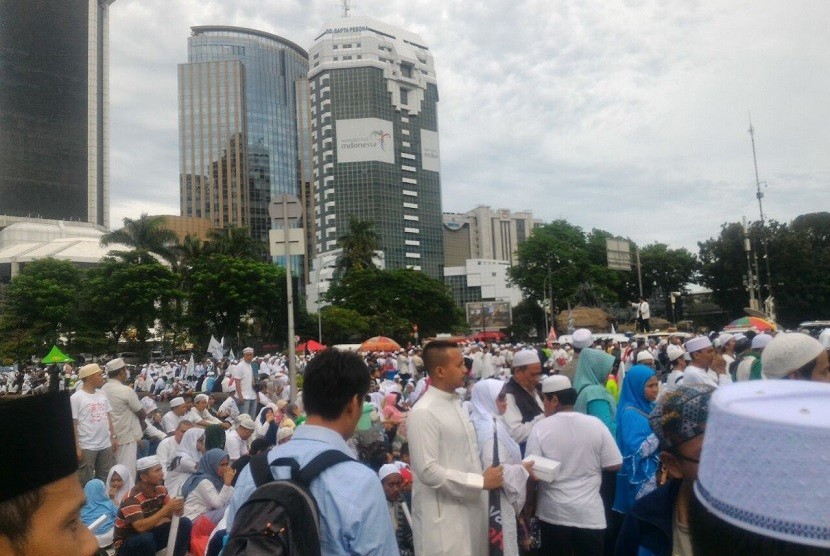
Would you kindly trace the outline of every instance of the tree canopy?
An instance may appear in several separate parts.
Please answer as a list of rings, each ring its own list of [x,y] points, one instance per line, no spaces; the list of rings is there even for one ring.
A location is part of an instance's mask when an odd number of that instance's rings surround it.
[[[124,218],[122,228],[105,234],[100,240],[101,246],[108,246],[114,244],[122,244],[131,248],[131,251],[113,250],[110,254],[116,257],[146,262],[155,255],[172,264],[176,260],[174,248],[177,242],[177,237],[175,233],[164,225],[163,217],[157,216],[148,216],[145,212],[137,219]]]

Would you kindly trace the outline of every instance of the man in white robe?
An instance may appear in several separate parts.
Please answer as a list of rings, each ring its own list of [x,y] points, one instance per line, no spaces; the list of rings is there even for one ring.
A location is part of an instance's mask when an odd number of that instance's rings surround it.
[[[413,485],[413,536],[416,555],[479,556],[487,553],[488,537],[487,491],[502,487],[503,468],[499,466],[482,471],[475,431],[468,415],[462,408],[454,390],[463,386],[467,372],[462,353],[453,343],[437,340],[426,345],[423,358],[432,383],[407,418],[409,447],[414,478]]]

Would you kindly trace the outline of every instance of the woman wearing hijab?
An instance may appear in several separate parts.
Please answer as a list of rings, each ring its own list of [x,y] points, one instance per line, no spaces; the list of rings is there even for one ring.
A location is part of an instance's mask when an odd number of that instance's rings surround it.
[[[107,494],[104,482],[99,479],[90,479],[83,488],[86,501],[80,512],[82,522],[87,526],[93,523],[102,515],[106,518],[93,532],[100,548],[108,547],[113,543],[114,523],[117,507]]]
[[[403,405],[402,395],[398,392],[391,392],[385,396],[383,404],[382,413],[384,426],[387,427],[388,438],[390,443],[394,442],[395,437],[399,434],[399,427],[405,423],[408,410]],[[400,431],[401,436],[405,436],[405,431]]]
[[[623,464],[617,476],[616,491],[613,509],[622,514],[626,514],[637,498],[647,493],[655,487],[655,477],[659,462],[657,451],[657,439],[653,436],[649,421],[649,415],[653,408],[659,389],[659,381],[650,367],[638,364],[629,369],[623,382],[617,413],[617,424],[616,437],[618,446],[623,457]]]
[[[185,503],[183,515],[193,521],[202,514],[206,514],[215,525],[222,518],[225,508],[229,503],[233,493],[232,483],[235,472],[230,466],[228,454],[222,450],[212,449],[205,453],[199,463],[198,470],[185,481],[181,493]]]
[[[494,439],[494,431],[497,436],[499,461],[503,466],[503,484],[500,495],[502,517],[504,556],[518,556],[519,552],[517,529],[517,517],[525,503],[526,485],[529,474],[522,462],[521,452],[518,444],[512,439],[502,421],[501,416],[506,409],[506,399],[500,396],[505,382],[495,379],[484,379],[473,385],[471,401],[472,410],[471,417],[477,436],[480,458],[484,469],[493,465]]]
[[[256,426],[255,433],[255,438],[264,438],[270,446],[276,445],[277,441],[277,433],[283,414],[274,403],[270,403],[261,409],[255,422]]]
[[[181,489],[187,479],[197,471],[198,465],[204,451],[205,441],[205,429],[194,427],[187,430],[184,434],[175,455],[169,464],[168,471],[165,477],[165,486],[172,497],[180,496]]]
[[[606,390],[605,385],[606,378],[613,367],[615,361],[614,357],[600,350],[589,348],[581,351],[578,361],[573,386],[578,394],[575,406],[576,411],[598,417],[609,429],[614,436],[616,427],[615,421],[616,403],[612,395]]]
[[[106,485],[106,493],[117,508],[123,500],[134,486],[134,479],[125,465],[121,464],[115,464],[110,470],[107,477]]]

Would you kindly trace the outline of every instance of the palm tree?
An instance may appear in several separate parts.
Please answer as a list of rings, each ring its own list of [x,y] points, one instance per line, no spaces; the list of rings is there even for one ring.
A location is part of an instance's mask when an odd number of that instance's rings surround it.
[[[122,228],[108,233],[101,237],[100,244],[104,246],[115,244],[120,244],[133,248],[129,251],[119,250],[113,250],[109,253],[125,260],[135,260],[139,262],[144,262],[155,259],[153,254],[174,265],[176,258],[173,249],[177,242],[177,237],[175,233],[164,225],[163,217],[157,216],[150,216],[144,213],[137,219],[124,218]]]
[[[237,258],[253,259],[257,260],[261,259],[263,252],[263,247],[261,243],[250,236],[248,228],[242,227],[229,226],[225,228],[215,228],[210,230],[208,234],[208,241],[204,248],[211,253],[215,253]]]
[[[206,243],[197,236],[188,233],[182,241],[177,243],[172,249],[177,257],[179,266],[185,266],[206,253]]]
[[[380,245],[380,237],[374,229],[374,223],[370,220],[361,220],[352,215],[349,222],[349,230],[337,239],[337,244],[342,250],[337,259],[335,273],[341,275],[353,270],[357,271],[375,268],[374,255]]]

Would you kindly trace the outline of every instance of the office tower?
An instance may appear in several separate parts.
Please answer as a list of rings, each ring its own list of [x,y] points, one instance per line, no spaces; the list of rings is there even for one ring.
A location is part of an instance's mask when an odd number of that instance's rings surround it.
[[[542,224],[540,220],[534,219],[531,211],[512,212],[506,209],[491,210],[490,206],[480,205],[464,213],[443,213],[444,261],[446,267],[464,266],[467,259],[478,259],[502,261],[508,261],[510,265],[517,263],[517,249],[530,235],[533,229]]]
[[[181,211],[183,216],[208,218],[216,227],[244,226],[250,229],[253,238],[267,243],[271,226],[267,205],[275,195],[285,193],[299,195],[302,181],[301,162],[302,156],[298,148],[298,102],[301,110],[308,101],[305,83],[308,70],[308,55],[301,47],[281,37],[257,30],[224,26],[192,26],[192,35],[188,39],[188,63],[179,65],[179,111]]]
[[[87,222],[100,227],[108,226],[109,215],[108,118],[108,9],[113,0],[19,0],[0,2],[0,227],[19,219],[34,218]]]
[[[432,55],[420,35],[365,17],[352,17],[330,23],[319,33],[309,51],[310,59],[309,81],[311,97],[315,270],[310,277],[320,276],[321,281],[327,280],[332,272],[321,272],[321,266],[330,266],[338,237],[347,234],[350,216],[372,221],[380,239],[380,255],[388,269],[413,268],[438,279],[443,276],[443,249],[437,109],[438,91]],[[308,289],[309,295],[327,290],[327,283]]]

